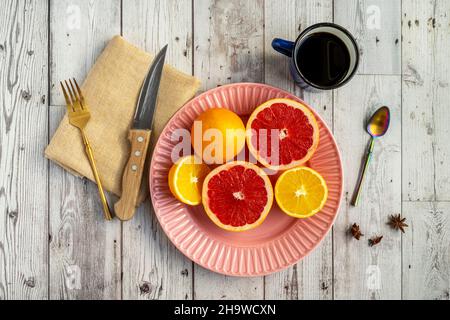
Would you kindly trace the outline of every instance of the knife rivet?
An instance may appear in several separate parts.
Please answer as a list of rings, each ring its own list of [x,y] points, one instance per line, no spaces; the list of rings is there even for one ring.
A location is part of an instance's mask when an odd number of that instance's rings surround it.
[[[131,167],[132,172],[133,171],[137,171],[137,167],[138,169],[137,165],[133,164]]]
[[[145,139],[141,136],[140,135],[137,139],[138,142],[143,142],[144,140]]]
[[[136,150],[134,154],[137,158],[138,157],[142,154],[141,153],[138,149],[137,152]]]

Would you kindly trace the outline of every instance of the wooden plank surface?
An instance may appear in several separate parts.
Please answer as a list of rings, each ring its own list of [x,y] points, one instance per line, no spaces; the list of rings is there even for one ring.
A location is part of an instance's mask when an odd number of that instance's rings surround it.
[[[74,77],[78,79],[84,79],[93,64],[98,56],[110,39],[112,35],[120,34],[120,25],[121,13],[120,0],[93,1],[81,0],[50,0],[50,38],[51,42],[50,73],[50,105],[64,105],[64,99],[59,86],[59,81],[70,77]]]
[[[0,299],[45,299],[48,295],[48,270],[47,221],[48,215],[47,164],[43,156],[43,149],[47,142],[48,131],[47,120],[47,93],[48,89],[47,76],[47,29],[48,25],[47,14],[48,8],[46,2],[14,1],[1,1],[0,6],[0,142],[1,149],[0,159]]]
[[[449,244],[450,225],[449,221],[450,209],[448,201],[450,188],[449,182],[450,172],[447,159],[450,154],[450,147],[448,141],[450,115],[448,111],[450,73],[446,51],[443,47],[447,43],[450,32],[450,2],[441,0],[427,1],[409,1],[402,2],[402,17],[403,51],[402,66],[403,144],[403,199],[407,201],[403,203],[403,212],[410,226],[403,238],[403,279],[402,286],[404,299],[449,299],[450,276],[449,271],[450,259]]]
[[[300,32],[311,24],[326,21],[332,21],[333,6],[331,0],[301,1],[287,1],[265,0],[265,7],[265,82],[291,92],[300,97],[317,111],[332,128],[332,121],[333,107],[331,91],[316,93],[301,90],[298,86],[295,86],[289,72],[289,59],[273,50],[270,43],[276,37],[294,41]],[[265,299],[332,299],[332,236],[331,232],[313,253],[291,268],[265,277]]]
[[[103,217],[102,209],[96,185],[90,181],[77,178],[50,161],[49,180],[49,191],[51,195],[49,199],[50,257],[50,299],[116,299],[121,297],[121,232],[120,223],[116,220],[107,223]],[[113,35],[120,33],[120,1],[116,0],[100,1],[65,1],[55,0],[50,2],[50,69],[51,97],[52,105],[49,112],[50,136],[52,136],[65,112],[64,99],[60,93],[59,81],[71,77],[75,77],[82,81],[100,53]]]
[[[9,0],[0,2],[0,146],[0,299],[262,299],[392,299],[449,299],[450,285],[449,216],[450,172],[447,159],[450,155],[448,110],[450,73],[446,46],[450,32],[450,2],[445,0],[286,0],[212,0],[124,1],[54,0],[42,1]],[[227,83],[243,81],[266,82],[294,93],[315,108],[334,131],[343,156],[345,175],[345,196],[334,230],[313,253],[291,268],[268,277],[246,278],[225,277],[194,265],[170,244],[154,216],[149,201],[140,208],[132,222],[104,222],[95,184],[74,177],[43,158],[43,150],[65,112],[57,81],[73,76],[82,80],[110,38],[122,32],[129,41],[153,53],[169,43],[168,62],[183,71],[194,74],[203,81],[202,91]],[[333,21],[348,28],[356,37],[363,52],[359,74],[345,87],[332,92],[310,93],[295,86],[288,75],[288,59],[272,51],[271,38],[280,37],[294,40],[298,33],[313,22]],[[354,209],[349,204],[368,137],[364,132],[364,120],[383,103],[393,111],[391,127],[387,135],[378,141],[360,206]],[[409,225],[404,235],[386,226],[389,214],[402,212]],[[365,236],[358,242],[348,235],[348,229],[354,221],[360,225]],[[380,245],[370,248],[366,240],[377,233],[384,236]]]
[[[243,0],[229,1],[199,0],[194,2],[194,75],[202,80],[202,89],[207,90],[227,83],[244,81],[259,82],[264,82],[264,63],[263,54],[261,49],[264,45],[263,39],[264,9],[262,0],[247,1]],[[194,266],[195,275],[194,288],[195,299],[234,299],[238,298],[247,299],[262,299],[264,294],[263,277],[249,278],[236,278],[223,276],[213,273],[198,266]]]
[[[349,30],[354,36],[358,43],[360,51],[360,66],[357,73],[364,74],[401,74],[401,23],[400,19],[401,5],[401,0],[334,0],[334,22],[343,26]]]
[[[450,67],[448,61],[448,49],[443,47],[448,43],[450,31],[450,2],[445,0],[427,1],[410,1],[403,2],[403,64],[402,69],[403,75],[402,90],[403,94],[404,150],[408,156],[403,158],[404,175],[403,180],[403,199],[415,201],[422,200],[450,200],[450,168],[447,163],[450,155],[450,146],[448,142],[449,130],[449,113],[448,102],[450,98]]]
[[[401,212],[401,115],[400,76],[375,76],[361,75],[335,93],[334,104],[335,109],[334,122],[335,136],[340,147],[345,174],[344,189],[344,198],[341,204],[341,211],[334,225],[334,299],[401,299],[401,235],[389,229],[386,224],[390,214]],[[350,202],[355,188],[362,157],[368,145],[369,137],[364,131],[364,124],[373,112],[383,105],[388,105],[391,111],[391,123],[388,134],[376,141],[373,158],[368,171],[359,207],[351,207]],[[353,222],[360,225],[364,237],[359,241],[352,239],[348,231]],[[369,247],[368,239],[376,235],[384,235],[383,241],[377,246]]]
[[[135,217],[130,221],[123,223],[123,299],[192,299],[192,262],[183,256],[169,241],[159,224],[148,199],[137,211]],[[166,58],[166,62],[188,74],[192,74],[192,5],[190,0],[151,1],[141,0],[133,1],[133,5],[126,5],[123,9],[123,36],[132,43],[151,53],[156,54],[165,44],[169,44]],[[147,178],[143,177],[144,183],[148,183]]]
[[[450,202],[405,202],[403,205],[403,213],[407,220],[408,227],[405,234],[402,238],[403,248],[403,299],[429,299],[450,300],[450,270],[449,266],[450,262]]]

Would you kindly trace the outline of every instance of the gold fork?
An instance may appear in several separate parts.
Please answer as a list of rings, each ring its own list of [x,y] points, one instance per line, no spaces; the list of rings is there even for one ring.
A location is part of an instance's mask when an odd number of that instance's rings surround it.
[[[87,155],[97,184],[100,197],[102,202],[104,214],[106,220],[111,220],[112,216],[106,199],[102,185],[95,162],[92,149],[84,130],[90,118],[90,112],[76,80],[73,78],[75,85],[74,87],[71,79],[69,79],[70,87],[66,80],[64,80],[65,86],[64,86],[63,82],[60,82],[67,106],[67,111],[70,124],[76,127],[80,130],[85,147],[85,150]]]

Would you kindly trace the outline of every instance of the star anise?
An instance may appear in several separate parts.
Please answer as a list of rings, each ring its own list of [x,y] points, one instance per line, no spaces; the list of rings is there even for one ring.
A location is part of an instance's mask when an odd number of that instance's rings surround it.
[[[371,247],[376,245],[380,243],[383,237],[384,236],[375,236],[370,239],[369,240],[369,246],[371,246]]]
[[[360,237],[364,235],[361,233],[359,225],[358,226],[355,222],[351,227],[350,231],[352,235],[355,239],[360,240]]]
[[[396,230],[401,230],[404,234],[405,232],[404,228],[409,226],[405,223],[406,219],[407,218],[402,218],[400,213],[396,215],[391,215],[389,219],[389,225]]]

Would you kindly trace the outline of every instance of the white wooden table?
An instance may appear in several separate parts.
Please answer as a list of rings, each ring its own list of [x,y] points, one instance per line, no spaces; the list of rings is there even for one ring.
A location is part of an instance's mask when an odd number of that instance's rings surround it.
[[[450,0],[232,0],[105,0],[3,0],[0,6],[0,299],[339,299],[449,299],[450,285],[450,105]],[[236,278],[218,275],[193,264],[172,246],[159,226],[148,202],[140,208],[134,220],[125,223],[103,221],[95,184],[74,177],[44,158],[43,151],[65,111],[57,81],[72,76],[82,80],[106,44],[115,34],[121,34],[130,41],[150,52],[155,52],[165,44],[169,44],[167,62],[202,79],[202,91],[223,84],[242,81],[263,82],[291,91],[315,107],[333,130],[342,153],[345,170],[345,189],[343,203],[333,230],[313,253],[289,269],[266,277]],[[295,87],[288,76],[288,60],[271,50],[270,42],[275,37],[293,38],[308,25],[323,21],[333,21],[349,29],[360,44],[362,62],[357,76],[343,89],[318,94],[305,92]],[[380,105],[388,105],[392,112],[392,125],[389,132],[376,146],[361,205],[353,209],[349,204],[368,137],[363,131],[364,120]],[[404,235],[386,226],[389,214],[402,212],[410,226]],[[360,225],[365,236],[359,243],[346,232],[353,221]],[[375,234],[385,235],[380,245],[369,249],[366,239]]]

